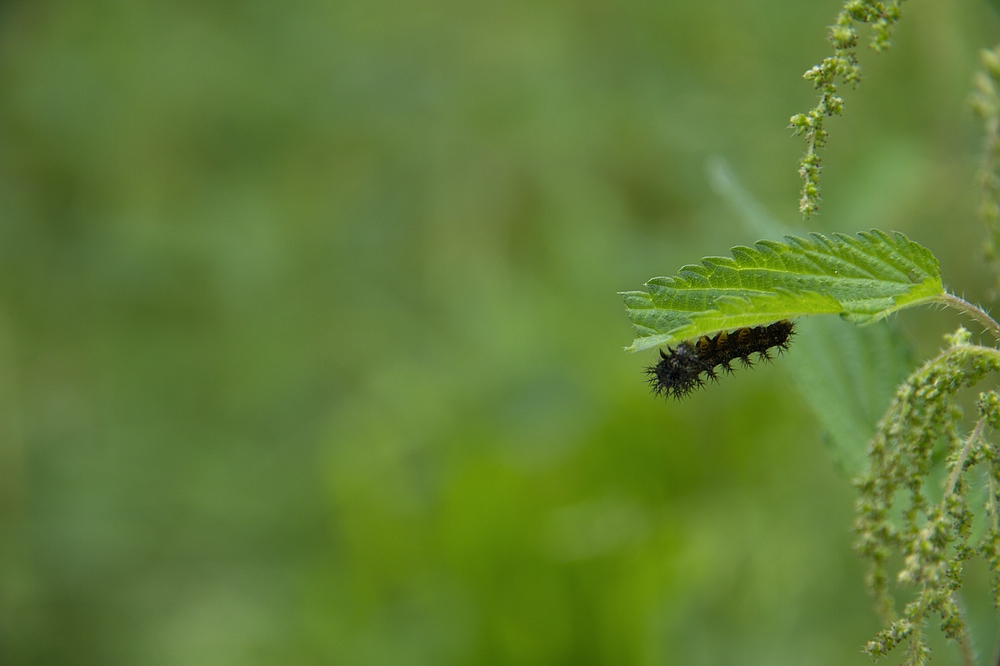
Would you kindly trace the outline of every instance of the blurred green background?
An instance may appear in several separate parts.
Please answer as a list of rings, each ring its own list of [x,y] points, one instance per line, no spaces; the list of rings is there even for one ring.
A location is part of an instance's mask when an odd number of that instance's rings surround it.
[[[816,97],[800,74],[830,51],[824,35],[841,2],[776,0],[286,1],[7,0],[0,5],[0,663],[96,665],[865,664],[860,647],[878,628],[851,545],[853,491],[825,450],[819,427],[789,381],[796,347],[776,364],[726,380],[680,404],[651,398],[642,373],[654,355],[622,353],[633,335],[617,292],[754,237],[706,178],[706,161],[721,155],[763,205],[788,224],[798,224],[796,162],[804,147],[786,125]],[[980,128],[966,105],[978,49],[1000,41],[1000,19],[983,0],[909,0],[892,51],[861,54],[867,80],[847,97],[846,116],[830,121],[823,210],[809,225],[819,231],[898,229],[937,252],[950,287],[980,300],[989,286],[975,211]],[[920,354],[935,350],[959,319],[946,313],[906,313],[898,321]],[[981,653],[991,655],[997,641],[982,570],[973,568],[969,602]],[[934,663],[957,663],[957,650],[938,645]]]

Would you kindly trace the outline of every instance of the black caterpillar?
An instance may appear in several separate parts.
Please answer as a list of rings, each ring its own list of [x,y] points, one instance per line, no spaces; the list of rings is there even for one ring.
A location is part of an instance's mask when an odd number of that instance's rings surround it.
[[[771,361],[770,349],[776,346],[779,354],[788,349],[789,341],[794,332],[794,323],[788,320],[782,320],[769,325],[749,328],[741,328],[729,333],[723,331],[711,338],[703,336],[694,341],[686,341],[679,344],[676,349],[669,349],[669,354],[660,349],[661,360],[655,365],[647,368],[648,380],[655,395],[671,395],[677,399],[683,398],[697,388],[704,386],[703,373],[709,380],[717,380],[718,376],[716,369],[719,365],[726,374],[734,372],[731,363],[737,359],[746,368],[752,367],[750,355],[756,353],[760,361]]]

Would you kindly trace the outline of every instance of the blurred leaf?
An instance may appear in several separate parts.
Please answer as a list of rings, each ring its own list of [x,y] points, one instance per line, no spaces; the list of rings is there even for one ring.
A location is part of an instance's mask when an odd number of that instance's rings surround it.
[[[781,237],[798,232],[807,232],[802,228],[794,229],[778,220],[768,211],[744,188],[732,167],[726,159],[718,155],[709,157],[706,161],[706,175],[714,191],[734,208],[740,215],[746,230],[756,237]]]
[[[837,314],[858,324],[874,322],[903,307],[931,300],[943,292],[938,263],[933,254],[898,231],[893,237],[877,229],[856,238],[837,233],[833,238],[811,233],[812,241],[787,235],[788,244],[771,241],[758,241],[753,248],[738,246],[732,249],[733,258],[706,257],[700,265],[685,265],[676,278],[658,277],[646,283],[647,291],[624,292],[623,296],[638,336],[627,351],[639,351],[729,329],[762,324],[802,315]]]
[[[867,448],[878,420],[888,407],[897,386],[903,381],[914,365],[912,348],[894,319],[873,327],[856,327],[832,317],[808,318],[799,323],[794,360],[788,366],[799,391],[824,430],[825,440],[835,461],[848,477],[855,477],[865,466]],[[754,234],[775,236],[789,233],[793,230],[772,216],[744,188],[726,160],[718,156],[707,163],[708,177],[714,188],[741,216],[747,229]]]
[[[908,345],[899,343],[900,336],[893,326],[855,327],[832,318],[806,320],[799,323],[795,362],[788,364],[801,394],[825,430],[827,443],[836,462],[849,477],[854,477],[865,468],[868,443],[873,435],[876,423],[889,404],[897,386],[904,379],[912,361]]]

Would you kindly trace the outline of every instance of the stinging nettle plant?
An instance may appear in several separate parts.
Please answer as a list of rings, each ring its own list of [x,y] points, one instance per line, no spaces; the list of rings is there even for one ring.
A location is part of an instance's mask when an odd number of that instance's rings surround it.
[[[853,477],[858,490],[855,549],[869,564],[867,582],[884,627],[863,649],[876,660],[900,647],[906,665],[915,666],[929,662],[928,629],[935,623],[949,640],[957,642],[964,665],[977,663],[960,598],[964,565],[973,558],[984,558],[993,574],[993,600],[1000,609],[1000,448],[992,431],[1000,428],[1000,393],[994,387],[979,393],[974,421],[967,426],[958,394],[1000,371],[1000,348],[973,344],[971,334],[961,326],[938,355],[922,364],[900,384],[866,440],[867,460],[842,465]],[[904,308],[933,304],[957,309],[981,324],[1000,345],[1000,325],[981,308],[945,290],[937,260],[931,252],[902,234],[874,230],[853,236],[810,234],[808,238],[785,236],[785,242],[763,240],[750,247],[733,247],[731,257],[706,257],[699,264],[683,266],[676,276],[652,278],[641,291],[622,292],[637,337],[626,351],[659,349],[664,363],[690,362],[694,380],[701,385],[700,372],[715,380],[713,349],[734,335],[761,330],[778,322],[800,321],[811,315],[834,314],[861,327],[877,323]],[[835,53],[803,75],[821,92],[817,107],[791,118],[792,127],[808,141],[799,169],[803,182],[800,210],[806,219],[819,208],[820,159],[817,153],[827,141],[824,118],[843,112],[837,82],[856,84],[861,80],[856,51],[859,40],[856,23],[872,26],[871,47],[880,52],[890,46],[890,33],[901,16],[900,1],[850,0],[828,32]],[[1000,279],[1000,47],[981,53],[983,71],[977,74],[971,104],[986,123],[980,209],[987,233],[986,257]],[[668,393],[657,382],[657,367],[649,368],[656,393]],[[698,366],[697,349],[705,349],[708,361]],[[865,344],[869,339],[860,334],[851,344]],[[895,597],[907,599],[898,609]]]

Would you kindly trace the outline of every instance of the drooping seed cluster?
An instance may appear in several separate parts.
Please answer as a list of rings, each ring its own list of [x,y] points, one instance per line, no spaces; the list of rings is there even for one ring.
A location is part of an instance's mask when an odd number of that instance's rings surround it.
[[[661,360],[655,365],[647,368],[648,380],[655,395],[669,395],[679,399],[705,384],[705,379],[714,380],[718,378],[717,368],[730,375],[733,371],[732,363],[738,360],[743,367],[752,367],[751,355],[756,353],[761,361],[771,361],[770,349],[777,348],[779,353],[787,350],[790,339],[794,332],[794,324],[787,319],[765,326],[738,329],[728,333],[723,331],[713,337],[703,336],[694,341],[686,341],[679,344],[676,349],[669,349],[669,354],[660,349]]]

